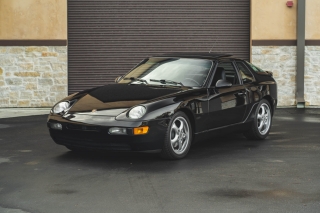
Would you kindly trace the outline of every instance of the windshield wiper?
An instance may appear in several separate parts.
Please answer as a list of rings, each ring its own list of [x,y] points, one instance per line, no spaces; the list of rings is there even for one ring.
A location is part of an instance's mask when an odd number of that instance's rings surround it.
[[[166,84],[166,83],[178,85],[179,83],[181,86],[185,86],[180,82],[176,82],[176,81],[161,79],[161,80],[154,79],[150,79],[150,81],[155,82],[160,82],[162,84]]]
[[[131,83],[135,81],[144,82],[142,83],[148,84],[148,82],[144,79],[132,77],[128,78],[124,78],[124,80],[132,80],[132,82]]]

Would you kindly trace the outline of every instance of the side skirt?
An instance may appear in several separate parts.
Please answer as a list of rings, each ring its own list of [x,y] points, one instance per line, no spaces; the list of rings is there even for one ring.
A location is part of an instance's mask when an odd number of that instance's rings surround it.
[[[242,132],[246,130],[249,126],[249,124],[253,121],[254,117],[254,114],[257,107],[258,103],[255,103],[252,107],[248,115],[244,121],[237,123],[220,127],[215,128],[203,131],[196,133],[194,133],[195,138],[195,142],[196,141],[202,140],[208,137],[205,136],[212,136],[212,134],[218,134],[216,135],[232,132]]]

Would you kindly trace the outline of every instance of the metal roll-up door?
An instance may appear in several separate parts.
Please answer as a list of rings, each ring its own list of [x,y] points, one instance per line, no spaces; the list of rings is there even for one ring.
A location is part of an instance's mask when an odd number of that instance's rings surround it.
[[[68,0],[68,79],[69,93],[101,85],[113,83],[116,77],[126,73],[136,64],[144,58],[154,54],[170,52],[208,52],[212,47],[212,52],[223,52],[230,53],[237,57],[249,60],[250,44],[250,0],[161,0],[157,1],[149,0]]]

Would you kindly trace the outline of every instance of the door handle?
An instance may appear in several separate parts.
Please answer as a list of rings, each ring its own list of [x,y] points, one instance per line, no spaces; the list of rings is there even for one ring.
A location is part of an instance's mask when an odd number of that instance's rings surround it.
[[[237,94],[238,96],[242,96],[246,94],[242,92],[238,92]]]

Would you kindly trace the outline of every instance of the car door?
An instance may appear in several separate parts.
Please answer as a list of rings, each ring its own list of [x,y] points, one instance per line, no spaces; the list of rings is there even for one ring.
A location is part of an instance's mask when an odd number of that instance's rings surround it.
[[[259,92],[260,94],[259,87],[259,86],[255,84],[255,80],[256,81],[253,75],[249,69],[243,61],[237,60],[239,61],[235,61],[235,63],[237,67],[240,79],[245,87],[246,87],[247,99],[247,109],[245,115],[245,117],[247,117],[256,101],[260,99]]]
[[[208,89],[208,100],[209,110],[207,124],[207,129],[212,129],[229,125],[240,123],[243,119],[246,108],[247,100],[245,87],[240,80],[235,64],[231,61],[226,61],[224,62],[219,62],[213,78],[211,84]],[[233,84],[231,87],[223,88],[216,88],[216,82],[223,78]]]

